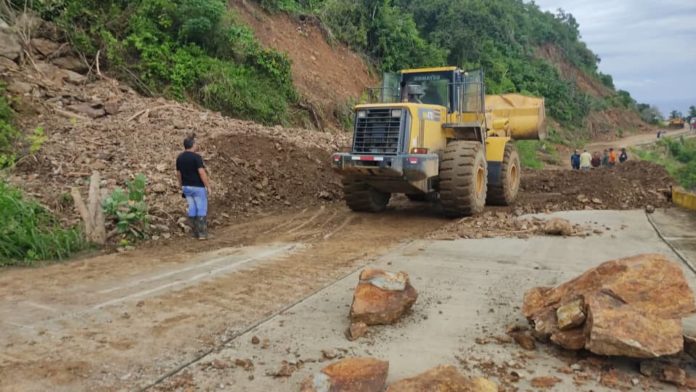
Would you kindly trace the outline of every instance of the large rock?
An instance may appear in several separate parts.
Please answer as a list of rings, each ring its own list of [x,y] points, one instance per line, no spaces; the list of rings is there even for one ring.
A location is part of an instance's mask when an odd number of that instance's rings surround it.
[[[350,392],[354,391],[377,392],[383,392],[385,385],[389,366],[388,362],[383,361],[372,358],[347,358],[332,364],[326,367],[316,374],[305,379],[301,385],[300,392]]]
[[[573,228],[571,224],[568,220],[560,218],[553,218],[546,222],[544,229],[544,233],[550,235],[569,236],[573,234]]]
[[[106,115],[106,112],[101,104],[80,103],[80,104],[67,105],[68,109],[73,112],[85,115],[91,118],[98,118]]]
[[[30,42],[32,47],[40,54],[45,57],[47,57],[55,52],[60,48],[60,44],[56,42],[47,39],[41,38],[32,38]]]
[[[11,60],[15,60],[19,58],[22,50],[22,47],[18,38],[10,29],[4,28],[0,28],[0,56],[7,58]]]
[[[66,56],[64,57],[60,57],[52,60],[53,64],[61,68],[70,70],[79,73],[85,73],[88,69],[87,65],[82,61],[76,57],[72,56]]]
[[[368,325],[391,324],[397,321],[415,302],[417,298],[417,292],[410,284],[408,276],[405,272],[393,273],[375,269],[365,269],[360,273],[359,283],[356,287],[350,313],[351,321],[356,322],[363,322]]]
[[[585,337],[584,348],[599,354],[647,358],[671,354],[679,352],[683,346],[681,318],[696,311],[693,294],[686,281],[679,265],[658,254],[647,254],[616,260],[608,261],[555,288],[539,287],[530,290],[524,295],[523,313],[534,324],[535,332],[541,337],[546,337],[566,348],[580,348],[581,336]],[[580,309],[585,310],[587,319],[583,326],[579,325],[582,318]],[[584,298],[585,305],[584,309],[578,304],[572,304],[579,298]],[[565,328],[570,328],[567,333],[562,333],[559,323]]]
[[[592,352],[600,355],[619,356],[624,356],[636,358],[654,358],[679,353],[683,348],[683,331],[680,319],[654,317],[629,304],[625,303],[611,295],[598,293],[588,298],[588,319],[585,328],[587,337],[585,348]]]
[[[414,377],[399,381],[389,386],[386,392],[497,392],[498,388],[496,384],[483,378],[468,378],[459,373],[455,367],[447,365],[448,366],[439,366]]]

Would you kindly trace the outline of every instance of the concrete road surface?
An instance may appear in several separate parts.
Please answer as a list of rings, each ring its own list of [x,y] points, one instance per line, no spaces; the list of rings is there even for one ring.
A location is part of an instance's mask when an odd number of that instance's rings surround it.
[[[331,356],[373,356],[390,362],[388,382],[412,376],[440,364],[453,364],[468,375],[482,375],[486,369],[505,374],[515,371],[522,379],[513,385],[522,390],[532,390],[530,379],[541,376],[554,376],[563,380],[550,390],[561,391],[578,390],[609,391],[595,378],[578,387],[572,383],[572,376],[560,371],[580,359],[575,355],[540,344],[534,352],[523,350],[515,344],[495,342],[494,336],[504,336],[506,327],[514,323],[525,322],[520,310],[523,293],[534,286],[552,286],[565,281],[606,260],[650,252],[663,253],[682,266],[692,289],[696,287],[696,275],[659,236],[643,211],[577,211],[552,214],[605,232],[585,238],[535,237],[527,239],[505,238],[447,241],[414,241],[378,259],[372,266],[389,270],[408,272],[420,295],[412,313],[394,326],[373,327],[367,337],[351,342],[344,337],[353,290],[358,280],[358,270],[253,328],[227,344],[223,348],[188,365],[162,385],[185,382],[199,390],[268,391],[295,391],[302,379],[329,363],[322,351]],[[694,215],[670,211],[657,213],[652,218],[667,240],[671,239],[680,245],[685,238],[693,238]],[[636,370],[636,362],[613,360],[612,365],[636,382],[646,382]],[[273,377],[285,362],[302,366],[288,377]],[[255,364],[252,370],[225,366],[237,359],[249,359]],[[696,330],[696,323],[693,319],[685,321],[687,329]],[[656,390],[674,390],[665,384],[655,383]],[[694,257],[693,247],[681,253]],[[252,345],[254,335],[261,343]]]

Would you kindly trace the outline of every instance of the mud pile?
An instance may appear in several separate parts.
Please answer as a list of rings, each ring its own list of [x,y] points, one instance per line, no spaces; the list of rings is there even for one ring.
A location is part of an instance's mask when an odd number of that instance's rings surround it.
[[[37,130],[41,140],[37,153],[27,154],[19,160],[9,179],[71,224],[79,221],[69,196],[70,188],[76,186],[85,192],[88,179],[93,170],[101,172],[103,186],[112,189],[142,173],[149,179],[147,199],[155,225],[173,228],[186,207],[176,181],[174,163],[184,137],[194,133],[199,143],[200,151],[211,173],[213,190],[211,210],[218,212],[215,223],[278,208],[301,207],[341,197],[340,180],[330,171],[329,154],[349,142],[346,134],[263,126],[252,122],[235,120],[190,104],[141,96],[128,87],[95,71],[80,73],[62,67],[37,51],[30,64],[7,63],[0,67],[0,79],[16,99],[14,106],[23,130]]]
[[[670,202],[664,192],[675,183],[663,167],[649,162],[641,161],[629,161],[612,169],[604,168],[586,172],[563,170],[526,171],[523,175],[517,207],[524,212],[544,212],[564,210],[602,209],[642,209],[649,205],[657,207],[668,207]]]

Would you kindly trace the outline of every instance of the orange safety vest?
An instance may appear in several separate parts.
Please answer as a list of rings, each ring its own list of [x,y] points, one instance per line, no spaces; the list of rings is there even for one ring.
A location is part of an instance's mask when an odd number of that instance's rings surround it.
[[[616,163],[616,153],[615,151],[611,151],[609,155],[609,162],[612,163]]]

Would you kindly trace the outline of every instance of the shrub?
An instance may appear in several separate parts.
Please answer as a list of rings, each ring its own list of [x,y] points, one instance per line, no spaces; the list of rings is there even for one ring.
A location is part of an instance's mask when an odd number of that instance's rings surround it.
[[[0,181],[0,234],[0,266],[17,265],[30,265],[39,260],[61,260],[86,247],[81,231],[75,228],[63,228],[52,214],[36,202],[25,198],[19,190],[10,186],[4,182]]]
[[[9,104],[9,103],[4,94],[5,92],[4,85],[0,84],[0,169],[10,166],[14,163],[15,157],[15,144],[20,135],[20,133],[13,123],[13,117],[14,113]]]
[[[74,48],[93,58],[100,50],[102,63],[121,78],[130,81],[136,89],[145,94],[161,94],[179,100],[191,98],[212,109],[236,116],[268,123],[283,123],[287,117],[287,107],[297,100],[292,81],[290,60],[283,54],[263,48],[256,40],[250,29],[239,22],[223,0],[141,0],[133,1],[111,0],[59,0],[47,9],[43,4],[42,12],[56,21],[66,32]],[[234,90],[240,88],[247,89],[241,92]]]
[[[116,188],[104,201],[102,206],[107,218],[114,224],[116,231],[126,239],[143,239],[147,237],[147,232],[149,223],[148,218],[148,206],[145,200],[145,196],[147,181],[146,177],[142,174],[138,174],[133,181],[127,182],[126,186],[127,190],[120,188]]]

